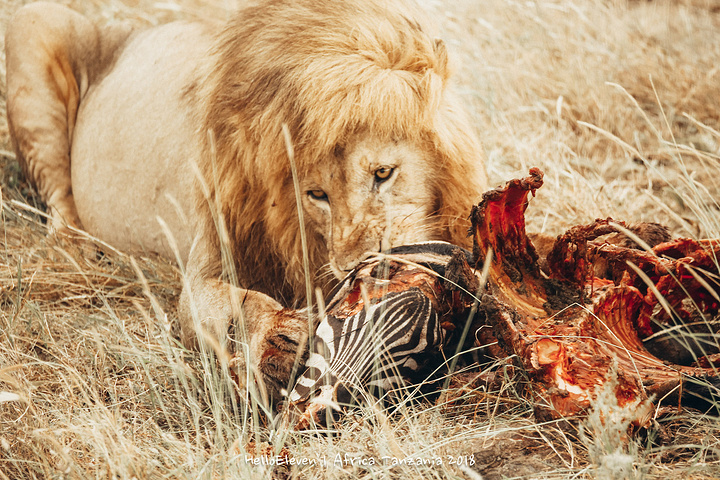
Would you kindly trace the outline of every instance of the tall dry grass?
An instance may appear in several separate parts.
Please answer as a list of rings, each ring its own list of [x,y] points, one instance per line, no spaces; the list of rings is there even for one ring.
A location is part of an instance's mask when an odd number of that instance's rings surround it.
[[[686,409],[662,418],[647,431],[603,449],[603,435],[618,434],[590,418],[581,435],[576,425],[535,423],[521,373],[508,369],[490,389],[475,380],[478,367],[454,376],[447,391],[425,401],[395,403],[385,410],[367,404],[343,418],[331,431],[295,433],[282,428],[282,419],[259,416],[250,396],[236,398],[228,371],[210,355],[188,352],[178,345],[174,319],[181,278],[173,266],[158,258],[131,258],[104,247],[104,256],[84,255],[77,247],[48,237],[37,201],[19,175],[10,147],[4,117],[0,124],[2,183],[2,231],[0,235],[0,479],[50,478],[482,478],[548,478],[592,478],[600,472],[628,472],[644,478],[720,478],[720,425],[714,413]],[[552,234],[598,217],[665,222],[679,236],[720,237],[718,208],[720,136],[719,3],[712,1],[648,1],[592,0],[445,2],[427,0],[426,7],[439,22],[456,60],[458,87],[471,107],[486,149],[489,175],[494,184],[525,174],[530,166],[541,166],[547,181],[528,211],[531,229]],[[240,2],[223,1],[76,0],[64,2],[91,16],[108,21],[130,20],[144,26],[176,19],[221,18]],[[255,465],[247,458],[267,459],[277,454],[311,465]],[[602,470],[604,458],[619,447],[622,470]],[[22,1],[9,0],[0,5],[0,21],[3,25]],[[595,409],[602,417],[617,411],[605,402]],[[0,82],[3,110],[6,87]]]

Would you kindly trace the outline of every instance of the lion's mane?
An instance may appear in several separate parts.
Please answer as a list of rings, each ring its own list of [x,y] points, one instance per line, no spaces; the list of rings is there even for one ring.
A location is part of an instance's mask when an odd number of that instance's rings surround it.
[[[304,297],[305,287],[301,238],[290,164],[282,130],[284,123],[289,127],[298,172],[301,176],[353,133],[366,130],[375,134],[415,139],[434,152],[436,161],[426,167],[433,171],[440,239],[462,242],[466,236],[470,206],[480,193],[475,178],[482,178],[482,152],[474,134],[455,97],[446,89],[450,73],[445,45],[430,35],[415,7],[407,3],[378,0],[277,0],[241,10],[219,35],[209,63],[210,68],[199,81],[197,92],[205,106],[200,121],[206,149],[201,170],[210,188],[210,202],[200,197],[199,202],[221,206],[230,248],[240,278],[254,278],[257,284],[242,286],[257,289],[292,303]],[[319,235],[308,232],[308,250],[311,272],[316,275],[328,261],[327,249]]]

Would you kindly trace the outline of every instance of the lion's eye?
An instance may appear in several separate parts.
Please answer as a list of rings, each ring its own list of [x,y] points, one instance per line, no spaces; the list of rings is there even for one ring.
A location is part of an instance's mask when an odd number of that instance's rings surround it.
[[[314,190],[309,190],[307,193],[310,198],[320,201],[327,201],[328,199],[327,195],[323,190],[317,189],[312,189]]]
[[[375,170],[374,175],[376,183],[381,183],[389,179],[392,175],[394,171],[394,167],[383,166]]]

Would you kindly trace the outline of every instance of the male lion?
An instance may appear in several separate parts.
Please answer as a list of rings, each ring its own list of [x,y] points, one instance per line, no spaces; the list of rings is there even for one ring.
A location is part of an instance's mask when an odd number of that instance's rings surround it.
[[[123,250],[160,252],[186,265],[179,312],[183,343],[190,346],[212,334],[224,342],[232,325],[245,327],[251,367],[260,370],[274,390],[285,385],[308,321],[282,308],[302,305],[306,296],[306,267],[310,280],[322,286],[330,271],[340,278],[370,252],[379,252],[395,245],[438,239],[466,245],[468,211],[486,185],[481,149],[457,100],[448,89],[449,69],[445,45],[432,37],[411,5],[380,0],[271,0],[239,10],[224,26],[179,22],[135,32],[123,26],[97,26],[76,12],[54,4],[40,3],[26,6],[15,15],[6,34],[9,127],[20,162],[50,210],[55,231],[78,227]],[[304,241],[295,194],[299,193],[306,237]]]

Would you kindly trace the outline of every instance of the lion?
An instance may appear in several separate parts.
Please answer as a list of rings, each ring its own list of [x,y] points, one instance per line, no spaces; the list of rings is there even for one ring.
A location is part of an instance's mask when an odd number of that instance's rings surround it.
[[[272,395],[286,387],[295,358],[303,353],[309,329],[307,311],[293,309],[311,303],[315,286],[326,292],[368,254],[404,244],[440,240],[467,246],[468,214],[487,184],[481,146],[459,98],[453,91],[447,50],[416,7],[403,1],[365,0],[268,0],[242,8],[224,24],[177,22],[145,29],[95,24],[77,12],[49,2],[30,4],[17,11],[6,33],[8,122],[18,161],[50,211],[51,229],[59,233],[82,229],[110,245],[133,253],[156,252],[177,261],[185,275],[177,313],[185,346],[226,345],[268,384]]]

